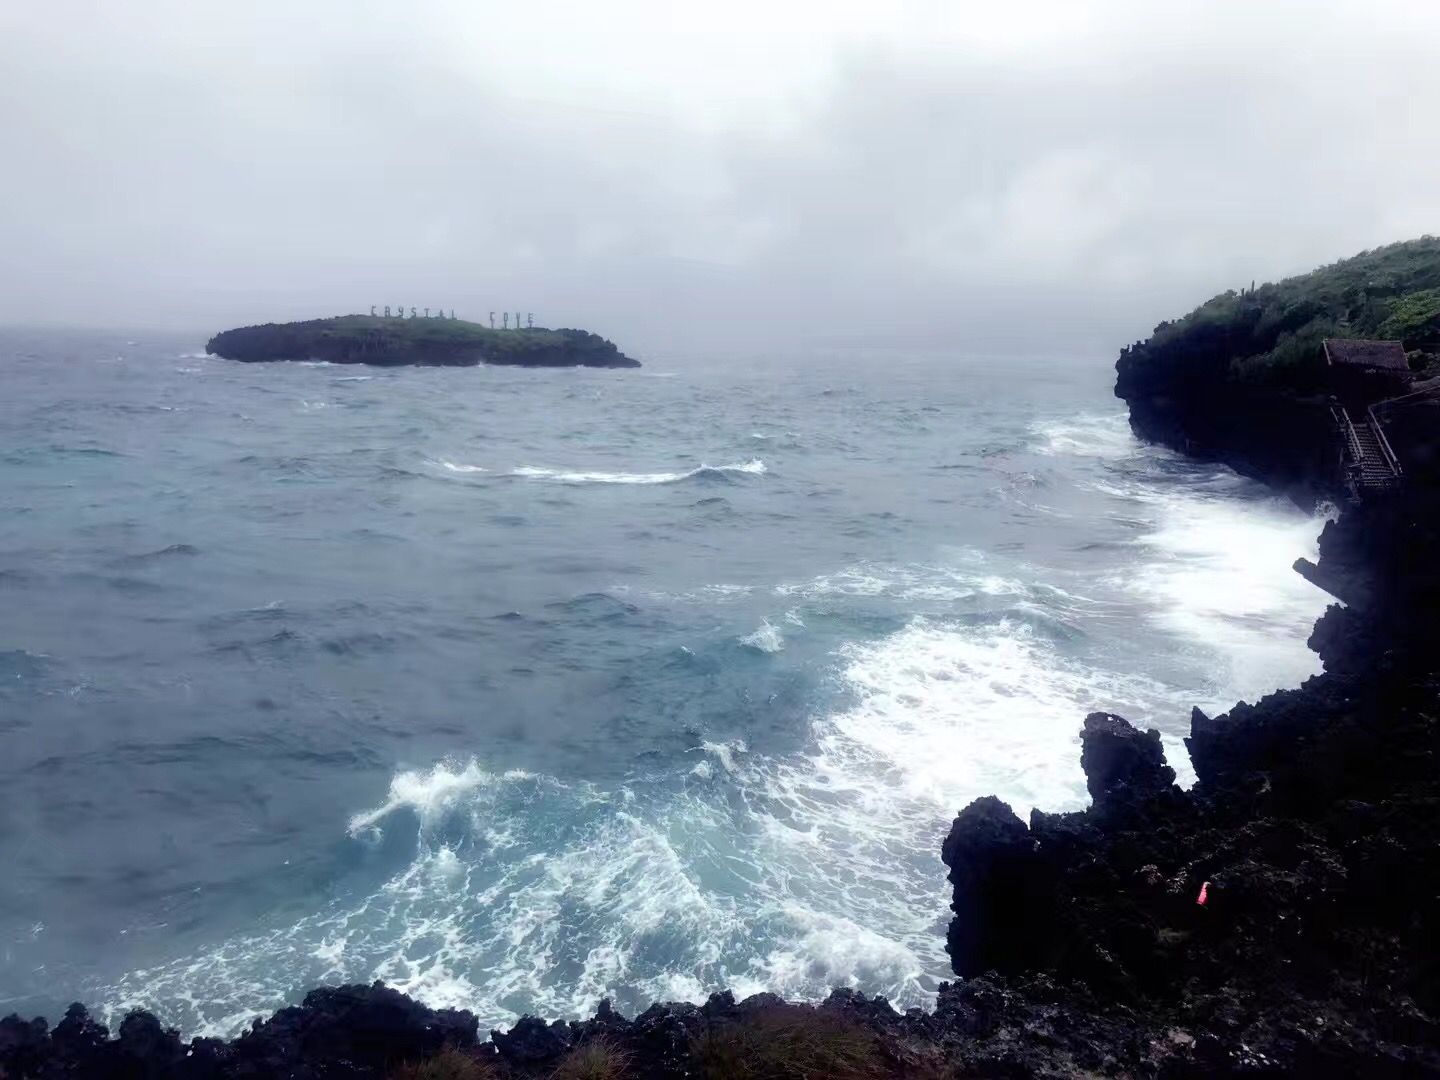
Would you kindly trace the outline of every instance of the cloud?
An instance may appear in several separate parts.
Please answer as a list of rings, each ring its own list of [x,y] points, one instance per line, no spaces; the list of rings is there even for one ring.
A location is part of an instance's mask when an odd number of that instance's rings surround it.
[[[1440,79],[1426,52],[1440,19],[1419,5],[1342,3],[1318,13],[1287,4],[1018,3],[999,8],[949,3],[683,6],[632,0],[602,9],[565,0],[508,4],[257,3],[229,6],[145,0],[127,5],[76,3],[0,15],[0,109],[8,160],[0,175],[0,321],[115,321],[208,327],[393,303],[535,310],[551,322],[593,326],[636,350],[877,341],[994,349],[1107,351],[1220,289],[1298,270],[1433,227],[1440,218],[1440,149],[1431,133]]]

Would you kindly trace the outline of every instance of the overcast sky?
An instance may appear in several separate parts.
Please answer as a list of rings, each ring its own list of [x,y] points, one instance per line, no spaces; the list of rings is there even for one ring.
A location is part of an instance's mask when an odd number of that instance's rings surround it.
[[[407,304],[481,318],[501,307],[534,311],[540,323],[596,328],[637,354],[836,342],[1107,353],[1220,290],[1309,268],[1381,243],[1440,229],[1440,0],[724,0],[224,0],[9,0],[0,4],[0,323],[68,322],[206,328]]]

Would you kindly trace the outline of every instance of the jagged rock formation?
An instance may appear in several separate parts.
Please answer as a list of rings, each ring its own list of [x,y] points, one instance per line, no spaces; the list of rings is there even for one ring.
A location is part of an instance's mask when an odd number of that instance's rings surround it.
[[[1157,744],[1114,716],[1086,726],[1081,739],[1095,805],[1080,814],[1032,813],[1028,828],[1005,807],[984,799],[958,816],[945,847],[956,899],[949,945],[957,975],[984,971],[1032,1009],[1062,1004],[1067,1012],[1128,1017],[1140,1044],[1107,1047],[1121,1067],[1144,1072],[1145,1047],[1165,1049],[1165,1075],[1440,1075],[1440,910],[1440,850],[1434,831],[1440,806],[1440,725],[1435,718],[1440,685],[1428,674],[1395,679],[1335,672],[1212,719],[1196,710],[1188,743],[1199,781],[1190,793],[1174,788]],[[1024,903],[982,923],[983,953],[956,947],[969,941],[961,921],[1012,900],[1021,881]],[[1113,769],[1113,749],[1097,739],[1124,747],[1119,758],[1138,767]],[[1047,989],[1036,999],[1034,978],[1044,977]],[[1184,1044],[1164,1047],[1171,1032]]]
[[[44,1078],[58,1077],[169,1078],[188,1080],[224,1077],[344,1077],[383,1076],[393,1065],[432,1056],[448,1045],[466,1049],[476,1045],[476,1020],[472,1013],[429,1009],[397,992],[379,985],[320,988],[308,994],[301,1006],[284,1009],[232,1041],[199,1038],[183,1044],[177,1032],[165,1029],[149,1012],[135,1012],[124,1018],[114,1039],[79,1004],[73,1005],[52,1033],[41,1020],[26,1023],[13,1016],[0,1021],[0,1076]]]
[[[268,324],[224,331],[209,340],[206,351],[223,358],[246,362],[302,360],[394,366],[399,365],[466,366],[484,364],[542,367],[575,366],[622,368],[640,367],[639,362],[623,355],[612,342],[585,330],[536,328],[497,330],[462,320],[414,318],[410,319],[355,315],[282,324]]]

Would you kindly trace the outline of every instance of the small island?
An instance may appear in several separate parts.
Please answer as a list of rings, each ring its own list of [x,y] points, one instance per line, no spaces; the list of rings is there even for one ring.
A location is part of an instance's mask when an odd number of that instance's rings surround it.
[[[206,345],[208,354],[241,362],[314,361],[384,365],[469,366],[487,364],[535,367],[568,367],[639,368],[641,363],[624,355],[610,340],[584,330],[532,328],[497,329],[454,318],[402,318],[360,315],[237,328],[217,334]]]

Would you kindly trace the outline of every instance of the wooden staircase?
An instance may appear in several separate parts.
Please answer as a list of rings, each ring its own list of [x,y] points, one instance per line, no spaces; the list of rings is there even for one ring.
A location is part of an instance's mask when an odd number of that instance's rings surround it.
[[[1399,486],[1403,475],[1399,464],[1380,426],[1370,410],[1359,423],[1354,422],[1346,409],[1338,404],[1334,404],[1332,410],[1345,447],[1345,464],[1348,484],[1357,497],[1385,491]]]

